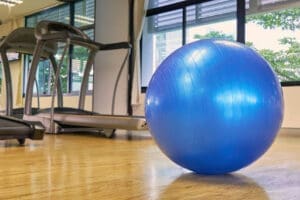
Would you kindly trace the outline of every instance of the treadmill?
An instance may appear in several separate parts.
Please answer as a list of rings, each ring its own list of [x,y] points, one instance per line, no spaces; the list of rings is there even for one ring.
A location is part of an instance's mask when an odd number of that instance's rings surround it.
[[[24,145],[26,138],[33,140],[42,140],[44,135],[44,130],[42,126],[37,126],[33,123],[28,123],[22,120],[15,118],[7,116],[1,116],[0,114],[0,140],[17,139],[20,145]]]
[[[94,61],[95,55],[98,51],[122,49],[127,50],[127,54],[116,79],[115,91],[118,83],[118,80],[130,53],[131,46],[128,42],[124,42],[109,44],[104,44],[98,43],[90,39],[86,34],[76,27],[58,22],[46,21],[40,21],[35,28],[35,35],[37,42],[33,55],[33,58],[29,74],[26,91],[24,113],[23,119],[30,121],[40,121],[45,128],[45,132],[52,133],[72,132],[77,131],[82,132],[86,130],[98,130],[104,133],[106,137],[115,137],[115,129],[136,130],[147,130],[147,124],[145,118],[140,116],[113,115],[105,115],[84,110],[85,98],[87,92],[89,75]],[[73,108],[65,107],[61,105],[54,107],[55,89],[52,95],[51,107],[43,110],[33,114],[32,103],[34,82],[37,70],[38,64],[44,48],[49,43],[60,43],[62,42],[66,44],[59,62],[60,63],[56,64],[57,68],[54,82],[54,86],[60,83],[59,77],[59,72],[62,61],[69,45],[76,45],[84,47],[89,50],[89,55],[84,72],[80,90],[78,108]],[[113,95],[112,104],[114,107],[115,95]]]
[[[25,139],[28,138],[34,140],[39,140],[43,139],[44,128],[38,123],[28,123],[23,120],[16,118],[14,114],[19,115],[17,114],[21,109],[13,109],[13,98],[12,87],[11,76],[7,52],[17,52],[22,53],[22,51],[27,52],[26,50],[28,47],[24,41],[34,39],[36,38],[28,37],[29,33],[34,31],[22,28],[20,28],[15,30],[1,40],[0,45],[0,52],[3,69],[6,89],[6,107],[5,112],[0,115],[0,140],[17,139],[20,145],[22,145],[25,143]],[[24,48],[20,47],[24,45]]]
[[[11,52],[16,53],[31,55],[33,55],[34,50],[36,45],[36,39],[34,35],[34,28],[18,28],[13,31],[0,42],[0,53],[2,61],[3,68],[5,80],[6,94],[6,109],[2,115],[6,115],[16,117],[22,120],[23,116],[24,107],[16,108],[13,107],[13,88],[11,76],[10,67],[8,59],[7,54]],[[41,53],[41,59],[49,59],[53,67],[54,72],[56,72],[57,68],[55,59],[55,55],[57,51],[57,44],[53,43],[48,43],[43,49]],[[57,104],[61,106],[63,105],[62,99],[63,101],[60,83],[57,83]],[[38,108],[32,108],[34,114],[40,109]],[[37,97],[39,100],[39,95],[37,92]]]

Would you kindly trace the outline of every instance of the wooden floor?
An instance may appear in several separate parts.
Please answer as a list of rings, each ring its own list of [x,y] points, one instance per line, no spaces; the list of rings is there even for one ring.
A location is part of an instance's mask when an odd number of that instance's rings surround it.
[[[203,199],[208,200],[219,199],[223,200],[232,199],[251,199],[258,200],[273,199],[300,200],[300,131],[296,130],[293,134],[284,133],[279,136],[270,150],[258,161],[246,168],[230,175],[218,176],[198,176],[170,162],[158,149],[148,134],[135,133],[132,140],[128,141],[124,134],[118,134],[117,138],[112,140],[90,135],[47,135],[43,141],[35,142],[27,140],[25,147],[19,147],[16,141],[0,141],[0,199],[105,199],[109,200],[130,199]]]

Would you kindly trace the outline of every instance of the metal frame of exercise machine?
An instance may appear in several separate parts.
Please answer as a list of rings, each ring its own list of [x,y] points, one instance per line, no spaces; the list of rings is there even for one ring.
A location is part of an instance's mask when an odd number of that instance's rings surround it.
[[[87,111],[84,110],[85,100],[88,84],[88,78],[94,61],[95,55],[98,51],[122,49],[127,49],[128,53],[121,67],[116,81],[116,85],[118,84],[118,80],[130,52],[131,46],[128,42],[124,42],[109,44],[103,44],[92,41],[87,35],[77,28],[63,23],[47,21],[42,21],[36,26],[35,33],[37,41],[35,49],[33,54],[33,58],[28,79],[25,100],[24,119],[30,121],[40,121],[45,126],[46,132],[52,133],[65,132],[81,131],[82,128],[100,130],[104,131],[109,130],[106,136],[110,137],[114,136],[114,131],[117,129],[134,130],[147,130],[147,124],[144,117],[119,115],[105,115]],[[69,45],[78,45],[89,49],[89,55],[84,72],[80,91],[78,108],[68,108],[58,104],[58,107],[54,107],[53,98],[51,108],[35,114],[32,111],[32,103],[34,82],[38,65],[43,49],[49,42],[52,43],[64,42],[66,45],[58,65],[55,77],[55,85],[60,83],[59,72],[62,61]],[[115,95],[113,95],[112,104],[114,107],[114,101]],[[52,96],[55,97],[55,89]]]
[[[19,118],[23,118],[23,112],[24,108],[13,108],[13,93],[11,76],[10,67],[7,55],[8,52],[13,52],[22,54],[33,55],[34,50],[36,45],[36,39],[34,35],[34,28],[18,28],[12,32],[1,41],[0,46],[0,53],[2,60],[4,75],[5,79],[6,93],[6,104],[5,115],[12,116]],[[57,44],[53,43],[48,43],[44,48],[41,54],[41,59],[49,59],[53,67],[54,72],[58,71],[55,59],[55,55],[57,51]],[[57,104],[62,106],[63,102],[62,93],[60,83],[57,83]],[[40,108],[32,108],[34,113]],[[37,98],[39,98],[39,94],[37,92]]]
[[[4,77],[6,89],[6,107],[4,115],[0,115],[0,140],[11,139],[17,139],[20,144],[24,144],[26,138],[37,140],[39,140],[43,138],[44,129],[40,124],[36,123],[28,123],[23,120],[15,118],[20,115],[20,109],[13,109],[13,97],[11,75],[9,61],[7,56],[7,52],[30,53],[30,49],[35,45],[35,38],[31,36],[33,36],[33,29],[18,28],[2,39],[0,43],[0,51],[1,59],[3,67]],[[42,54],[45,55],[46,51]]]

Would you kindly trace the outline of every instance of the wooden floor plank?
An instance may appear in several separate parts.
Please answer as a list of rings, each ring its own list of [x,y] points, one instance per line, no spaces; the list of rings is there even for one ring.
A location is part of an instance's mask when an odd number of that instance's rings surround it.
[[[116,139],[107,139],[92,135],[65,134],[61,135],[47,135],[43,141],[26,141],[25,147],[19,146],[16,140],[0,141],[0,199],[128,199],[223,199],[253,199],[257,200],[278,199],[300,199],[300,130],[297,134],[281,134],[267,153],[260,159],[250,166],[230,175],[216,176],[200,176],[182,168],[173,163],[161,153],[148,133],[134,133],[132,140],[128,141],[124,133],[120,133]]]

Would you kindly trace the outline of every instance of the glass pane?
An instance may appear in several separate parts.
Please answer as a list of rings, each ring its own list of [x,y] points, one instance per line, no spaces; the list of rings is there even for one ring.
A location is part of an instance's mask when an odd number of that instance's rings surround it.
[[[88,49],[80,46],[75,46],[73,47],[72,62],[72,91],[80,91],[80,88],[83,76],[89,53]]]
[[[272,66],[281,81],[300,81],[300,29],[299,25],[300,19],[300,6],[295,8],[287,8],[275,11],[260,14],[250,15],[247,16],[246,33],[246,38],[247,44],[257,50]]]
[[[69,92],[69,84],[72,84],[73,91],[78,91],[80,87],[81,78],[83,70],[82,66],[85,65],[87,56],[87,50],[83,51],[82,52],[82,48],[75,47],[73,53],[73,57],[71,62],[73,71],[72,72],[72,80],[75,83],[68,83],[69,77],[69,71],[68,73],[70,63],[69,52],[66,53],[61,69],[60,74],[61,79],[62,83],[62,90],[64,93]],[[42,20],[47,20],[56,21],[68,24],[70,24],[71,19],[70,4],[65,4],[52,8],[48,9],[31,16],[26,17],[26,27],[35,27],[38,22]],[[95,0],[82,0],[74,2],[74,25],[78,27],[95,24],[94,23]],[[49,74],[51,69],[49,61],[45,61],[40,63],[38,68],[37,77],[39,88],[39,92],[42,94],[50,94],[53,80],[52,81]],[[64,47],[64,43],[58,43],[59,50],[55,56],[58,63],[61,56]],[[93,41],[94,38],[94,29],[83,30]],[[93,89],[93,73],[92,71],[89,80],[89,89]],[[26,69],[28,69],[30,65],[28,62],[29,57],[26,56],[24,64]]]
[[[88,86],[88,90],[91,91],[93,90],[93,85],[94,75],[94,71],[92,67],[91,73],[90,71]]]
[[[94,72],[93,67],[90,73],[89,80],[88,89],[89,91],[93,90],[94,78]],[[94,29],[91,29],[83,31],[86,33],[84,34],[87,34],[90,38],[90,39],[94,40],[95,34]],[[74,87],[72,87],[73,89],[74,91]],[[87,60],[87,57],[86,58]]]
[[[69,24],[70,22],[70,10],[68,5],[64,5],[62,6],[61,6],[49,9],[30,17],[27,17],[26,20],[26,26],[29,27],[35,27],[37,23],[43,20],[47,20],[60,22]]]
[[[182,10],[178,10],[169,12],[150,17],[148,17],[144,27],[142,45],[143,49],[142,54],[142,86],[147,87],[152,75],[161,62],[171,53],[178,48],[182,46]]]
[[[94,40],[94,29],[88,29],[90,30],[85,30],[84,33],[87,34],[87,35],[90,39]]]
[[[67,51],[64,57],[60,70],[60,76],[62,88],[62,92],[65,93],[69,92],[68,91],[68,80],[69,62],[69,55],[68,51]],[[63,48],[65,44],[58,44],[59,47],[56,55],[55,56],[57,64],[59,64],[63,53],[64,48]]]
[[[75,11],[74,22],[76,27],[80,27],[92,24],[94,24],[94,13],[95,7],[94,9],[95,0],[82,0],[84,1],[79,1],[75,3]]]
[[[36,84],[38,84],[34,86],[34,94],[37,94],[37,92],[41,95],[48,95],[52,94],[52,92],[54,81],[53,77],[54,77],[53,71],[50,60],[41,60],[38,65],[36,77]],[[61,67],[60,70],[60,75],[62,86],[62,92],[67,94],[68,90],[68,63],[69,61],[68,54],[66,54]],[[57,64],[60,62],[61,57],[63,49],[64,48],[59,48],[57,53],[55,56]],[[30,67],[32,58],[32,56],[28,56],[29,67]]]
[[[229,0],[219,0],[217,1],[213,1],[205,3],[195,5],[187,7],[187,27],[186,42],[189,43],[200,39],[211,38],[222,39],[234,41],[236,40],[236,1]]]
[[[41,95],[50,95],[52,91],[53,80],[52,79],[52,68],[49,60],[41,60],[38,65],[36,75],[36,82],[34,83],[33,92],[34,95],[38,94]],[[29,72],[32,60],[32,55],[26,55],[25,58],[26,64],[26,69],[27,73],[25,73],[26,80],[28,77],[28,72]]]
[[[35,26],[37,23],[37,17],[35,16],[30,16],[32,17],[27,17],[26,20],[26,27],[35,27]]]
[[[54,78],[53,70],[51,64],[51,62],[47,59],[45,60],[41,60],[38,65],[36,76],[36,82],[34,86],[33,93],[35,94],[39,93],[39,95],[48,95],[52,94],[52,92],[54,81],[53,76]],[[68,90],[68,81],[69,57],[67,52],[63,61],[62,65],[60,69],[60,75],[62,86],[62,92],[67,94]],[[31,55],[26,55],[25,58],[26,65],[26,69],[29,71],[31,65],[32,57]],[[57,64],[59,64],[63,50],[62,46],[58,50],[57,54],[55,56]],[[28,76],[27,72],[24,76]],[[63,44],[59,44],[60,47]]]
[[[42,95],[47,95],[51,94],[53,82],[52,79],[52,67],[50,66],[50,62],[47,60],[43,61],[40,61],[38,66],[36,78],[38,89],[39,94]],[[34,92],[37,93],[36,86],[34,88]]]

